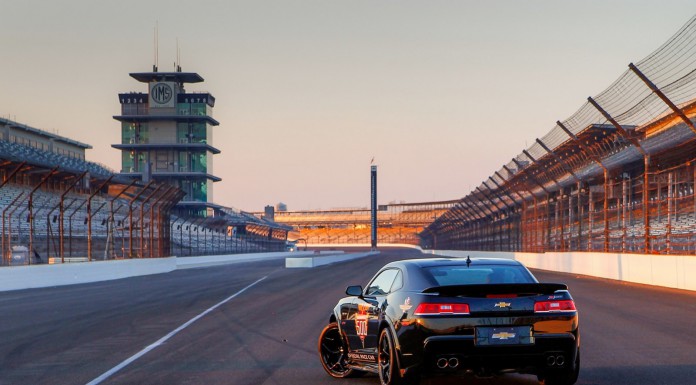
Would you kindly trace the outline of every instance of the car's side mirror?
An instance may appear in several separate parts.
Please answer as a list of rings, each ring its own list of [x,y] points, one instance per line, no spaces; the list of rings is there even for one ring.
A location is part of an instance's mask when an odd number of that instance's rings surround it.
[[[358,297],[362,295],[362,291],[363,291],[362,287],[359,285],[356,285],[352,286],[348,286],[346,290],[346,294],[350,296],[358,296]]]

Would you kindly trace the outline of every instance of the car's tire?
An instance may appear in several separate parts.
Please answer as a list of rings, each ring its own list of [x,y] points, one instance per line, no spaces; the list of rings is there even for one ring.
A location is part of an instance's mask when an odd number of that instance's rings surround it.
[[[544,378],[544,385],[572,385],[576,383],[579,375],[580,365],[580,351],[578,348],[575,361],[572,367],[560,372],[551,374],[546,374]]]
[[[320,360],[325,371],[333,377],[340,378],[351,377],[363,373],[347,367],[347,355],[348,351],[344,340],[336,322],[332,322],[323,329],[318,340],[318,349]]]
[[[415,373],[411,373],[405,377],[401,377],[400,370],[396,354],[395,345],[391,334],[387,328],[383,328],[380,334],[378,346],[378,372],[381,385],[417,385],[419,381],[419,377]]]

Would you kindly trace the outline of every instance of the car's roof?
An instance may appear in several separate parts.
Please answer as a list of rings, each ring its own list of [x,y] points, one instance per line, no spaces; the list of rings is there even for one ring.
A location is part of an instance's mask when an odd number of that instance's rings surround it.
[[[466,266],[467,262],[467,258],[424,258],[422,259],[415,259],[395,261],[390,264],[400,264],[421,267],[431,267],[447,265],[447,266],[460,265]],[[470,258],[470,266],[483,265],[505,265],[518,266],[523,265],[519,262],[511,259],[491,258]]]
[[[408,290],[415,290],[420,291],[426,288],[440,285],[429,274],[425,274],[424,270],[435,267],[444,266],[450,267],[457,266],[467,267],[467,257],[461,258],[452,258],[434,257],[428,258],[399,260],[389,263],[380,269],[375,275],[375,278],[382,270],[397,268],[402,270],[404,274],[404,287]],[[502,266],[522,267],[524,270],[524,265],[517,261],[511,259],[495,258],[469,258],[470,262],[469,267],[484,266],[488,267],[497,266],[504,267]],[[536,278],[529,272],[535,282]]]

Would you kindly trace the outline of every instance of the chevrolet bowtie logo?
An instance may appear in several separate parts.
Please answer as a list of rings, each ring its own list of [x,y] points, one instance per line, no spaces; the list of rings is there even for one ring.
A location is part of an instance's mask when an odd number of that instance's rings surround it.
[[[498,302],[500,303],[496,303],[494,307],[498,307],[502,309],[511,306],[511,303],[503,302]]]
[[[516,334],[515,333],[501,332],[500,333],[496,333],[491,336],[494,339],[506,340],[511,338],[515,338]]]

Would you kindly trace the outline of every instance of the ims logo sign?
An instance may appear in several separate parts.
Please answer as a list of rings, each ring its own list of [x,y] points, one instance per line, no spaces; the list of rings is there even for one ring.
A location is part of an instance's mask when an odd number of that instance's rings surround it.
[[[159,82],[157,83],[152,83],[150,89],[150,96],[152,103],[150,103],[156,105],[159,107],[174,107],[172,102],[174,94],[173,83]]]

